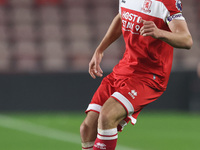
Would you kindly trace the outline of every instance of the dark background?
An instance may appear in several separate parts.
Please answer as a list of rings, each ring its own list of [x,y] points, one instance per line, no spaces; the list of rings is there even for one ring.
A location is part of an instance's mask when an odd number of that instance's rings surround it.
[[[25,75],[21,74],[15,75],[0,75],[0,110],[3,111],[66,111],[85,110],[87,107],[94,93],[101,81],[101,77],[95,80],[90,77],[88,73],[70,73],[68,74],[33,74]],[[173,72],[170,78],[167,90],[165,92],[158,100],[147,106],[146,110],[172,110],[191,111],[195,111],[195,112],[200,110],[200,80],[197,76],[196,72]]]

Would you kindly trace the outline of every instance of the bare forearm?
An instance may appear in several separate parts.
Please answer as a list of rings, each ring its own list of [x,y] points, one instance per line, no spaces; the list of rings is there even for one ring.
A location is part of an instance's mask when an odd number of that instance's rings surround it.
[[[121,18],[119,14],[113,19],[113,20],[106,34],[103,39],[99,45],[96,50],[99,52],[102,52],[100,53],[104,52],[104,50],[116,40],[119,38],[122,33],[121,30]]]
[[[191,35],[188,33],[174,33],[162,30],[160,32],[160,38],[158,38],[164,41],[170,45],[176,48],[179,48],[190,49],[192,45],[193,44]]]
[[[160,29],[158,29],[154,22],[150,21],[147,21],[143,20],[143,26],[140,31],[141,35],[146,36],[151,36],[154,38],[162,40],[174,47],[179,48],[190,49],[193,43],[192,38],[187,26],[186,22],[183,20],[175,20],[171,21],[168,25],[171,31],[167,31]]]

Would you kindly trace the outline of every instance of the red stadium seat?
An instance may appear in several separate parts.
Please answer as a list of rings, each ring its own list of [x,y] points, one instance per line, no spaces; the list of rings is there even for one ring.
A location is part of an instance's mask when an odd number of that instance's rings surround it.
[[[45,41],[42,46],[42,54],[43,58],[41,64],[42,62],[43,69],[48,72],[57,72],[66,70],[67,61],[66,59],[65,50],[61,42],[51,41]]]
[[[20,8],[25,7],[29,7],[29,8],[33,6],[33,2],[35,1],[31,0],[8,0],[8,4],[12,7],[14,8],[18,7],[22,7]]]
[[[43,24],[39,30],[40,32],[39,37],[40,35],[41,39],[46,40],[62,40],[62,38],[63,36],[61,27],[57,24]]]
[[[58,5],[62,3],[62,0],[35,0],[36,4],[41,5]]]
[[[32,24],[15,24],[17,25],[13,26],[12,34],[12,38],[15,40],[17,40],[30,41],[35,40],[36,36],[36,30]]]
[[[10,19],[11,19],[13,23],[24,23],[22,24],[27,23],[32,23],[36,20],[36,16],[34,11],[31,9],[24,7],[25,8],[16,7],[12,9],[13,10],[9,12],[10,14]]]
[[[4,5],[7,4],[7,0],[0,0],[0,5]]]
[[[0,71],[8,71],[10,69],[11,63],[11,52],[8,47],[9,47],[9,44],[6,42],[0,42]]]
[[[15,44],[13,48],[13,59],[15,60],[15,64],[14,69],[15,67],[16,71],[25,72],[33,72],[38,70],[39,66],[39,61],[38,61],[40,54],[37,45],[33,42],[28,42],[20,41]]]
[[[49,7],[41,7],[38,11],[38,17],[39,21],[43,24],[44,23],[58,23],[60,22],[62,18],[62,14],[61,14],[59,9],[57,7],[51,6],[47,6]]]

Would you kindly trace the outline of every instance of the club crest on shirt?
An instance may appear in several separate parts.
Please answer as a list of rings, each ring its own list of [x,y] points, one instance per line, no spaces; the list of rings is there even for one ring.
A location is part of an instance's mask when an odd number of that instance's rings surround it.
[[[182,5],[181,0],[176,0],[176,8],[180,11],[182,12]]]
[[[143,6],[141,10],[146,13],[150,13],[151,12],[150,8],[152,4],[152,1],[150,0],[145,0],[143,4]]]

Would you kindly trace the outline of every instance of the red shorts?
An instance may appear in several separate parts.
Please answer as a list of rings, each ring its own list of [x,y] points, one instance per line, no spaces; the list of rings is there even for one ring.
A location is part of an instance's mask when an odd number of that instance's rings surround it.
[[[101,108],[108,98],[113,97],[123,105],[127,112],[127,118],[124,120],[119,124],[121,129],[117,129],[122,130],[125,125],[126,125],[130,120],[133,125],[136,123],[138,114],[139,114],[143,107],[150,103],[154,101],[163,94],[163,91],[159,91],[148,86],[145,82],[140,79],[140,77],[128,76],[122,76],[116,75],[113,73],[111,73],[103,79],[99,87],[95,93],[90,104],[89,105],[86,111],[86,113],[89,111],[94,111],[99,113],[101,109]]]

